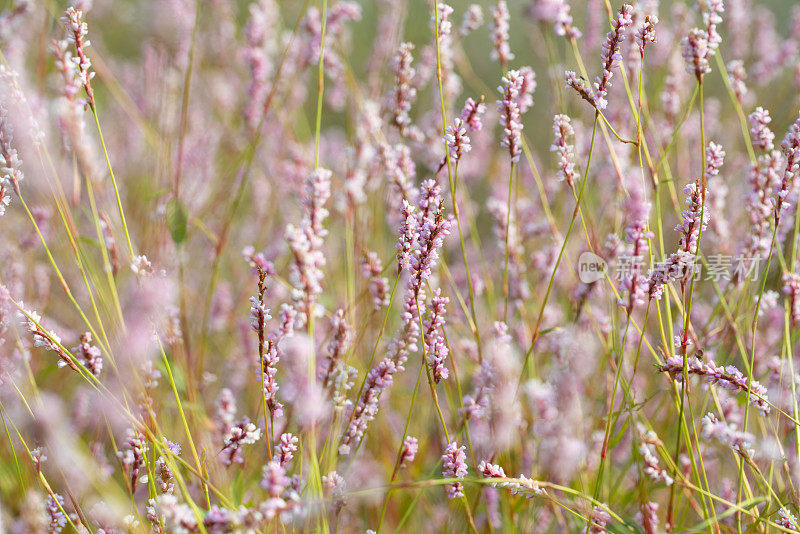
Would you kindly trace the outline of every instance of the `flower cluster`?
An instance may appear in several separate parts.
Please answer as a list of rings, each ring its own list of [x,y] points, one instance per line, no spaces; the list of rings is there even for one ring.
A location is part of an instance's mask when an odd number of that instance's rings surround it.
[[[575,133],[571,123],[570,118],[566,115],[558,114],[554,116],[553,123],[554,140],[550,150],[557,153],[558,157],[558,172],[556,179],[560,181],[565,180],[572,189],[575,183],[576,173],[574,160],[575,156],[574,147],[570,140],[574,138]]]
[[[795,178],[800,167],[800,117],[792,124],[781,144],[781,149],[786,160],[785,170],[779,187],[776,194],[775,205],[775,225],[778,226],[780,222],[780,217],[789,204],[789,196],[793,191],[795,187]]]
[[[419,449],[418,440],[412,436],[407,436],[404,440],[402,447],[398,464],[400,468],[404,467],[414,461],[415,458]]]
[[[680,532],[719,522],[719,531],[798,530],[792,478],[800,463],[791,441],[799,375],[791,357],[800,323],[797,204],[800,193],[800,117],[784,96],[800,91],[800,8],[746,0],[685,2],[532,0],[471,3],[339,0],[285,8],[278,0],[126,2],[109,16],[109,3],[75,0],[60,14],[47,2],[9,0],[0,9],[0,416],[12,437],[0,445],[0,524],[14,532],[170,532],[395,531]],[[737,467],[753,481],[745,498],[771,506],[737,508]],[[699,434],[674,442],[684,421]],[[535,91],[544,80],[553,84],[540,99]],[[132,12],[153,23],[129,24]]]
[[[644,51],[648,43],[655,43],[656,41],[655,27],[659,21],[658,17],[654,15],[646,15],[644,21],[637,31],[636,34],[636,41],[639,48],[640,54],[643,58],[644,54]]]
[[[13,148],[12,144],[13,138],[11,125],[8,118],[6,109],[0,105],[0,217],[4,214],[11,199],[10,192],[18,187],[19,182],[24,178],[21,168],[22,164],[18,156],[17,150]]]
[[[698,81],[702,80],[703,76],[711,71],[709,60],[714,55],[722,40],[717,30],[717,25],[722,22],[721,14],[724,10],[723,0],[708,0],[706,4],[706,8],[702,14],[704,27],[691,29],[685,38],[681,41],[683,58],[686,63],[686,69],[690,74],[694,74]]]
[[[234,463],[242,463],[244,460],[241,455],[241,450],[242,446],[252,444],[259,440],[261,436],[261,429],[256,427],[245,415],[242,420],[230,426],[223,438],[222,460],[226,465],[230,465]]]
[[[138,483],[140,470],[144,464],[145,459],[144,455],[148,450],[147,442],[143,434],[139,430],[129,429],[122,448],[116,453],[128,477],[131,493],[134,493]]]
[[[459,447],[456,441],[447,445],[444,452],[441,457],[442,463],[442,475],[446,478],[463,478],[467,476],[468,472],[468,468],[466,464],[466,459],[465,446]],[[461,482],[455,482],[446,486],[448,499],[453,499],[465,496],[463,490],[463,486]]]
[[[412,52],[415,46],[410,43],[402,43],[392,60],[391,65],[395,80],[394,87],[391,94],[387,97],[388,107],[391,111],[394,123],[404,137],[411,124],[409,113],[416,97],[416,89],[413,84],[416,71],[412,65],[413,59]]]
[[[88,33],[88,26],[83,20],[83,12],[72,7],[69,7],[61,21],[65,26],[69,34],[69,40],[75,46],[76,56],[72,58],[76,66],[76,71],[77,79],[84,89],[87,96],[87,103],[92,109],[95,106],[94,95],[91,85],[91,81],[96,74],[91,70],[92,64],[90,60],[86,55],[85,48],[89,47],[91,43],[86,37]]]
[[[441,189],[435,180],[427,180],[422,185],[416,210],[404,199],[404,221],[400,228],[397,246],[399,266],[409,272],[403,304],[402,324],[389,349],[389,354],[369,371],[339,448],[339,454],[346,455],[350,453],[353,444],[360,442],[369,423],[376,415],[380,398],[384,391],[393,384],[393,374],[403,370],[409,354],[417,350],[421,323],[425,308],[424,304],[426,299],[424,285],[428,283],[439,258],[439,251],[452,225],[451,217],[445,216]]]
[[[481,119],[482,115],[487,111],[482,97],[479,101],[476,101],[470,97],[466,99],[465,103],[461,112],[460,119],[469,131],[475,132],[481,130],[483,126]]]
[[[548,23],[553,24],[556,34],[571,39],[579,39],[582,35],[581,31],[573,25],[573,19],[570,13],[570,7],[567,3],[567,0],[542,0],[533,3],[529,11],[529,15],[535,20]]]
[[[494,44],[494,48],[491,53],[491,58],[500,62],[504,68],[510,60],[514,59],[514,55],[511,51],[508,43],[509,37],[509,24],[510,16],[506,0],[498,0],[496,5],[492,10],[493,21],[492,30],[492,37]]]
[[[443,335],[443,330],[445,323],[446,305],[449,301],[448,297],[443,297],[440,290],[436,289],[431,299],[429,317],[424,321],[425,330],[423,342],[427,358],[428,365],[432,372],[434,382],[437,383],[443,379],[447,379],[449,375],[445,362],[449,353],[448,347]]]
[[[374,309],[378,310],[388,305],[390,298],[390,291],[388,279],[382,276],[383,270],[383,265],[377,253],[370,251],[361,258],[362,276],[369,281],[369,291],[371,295]]]
[[[725,366],[717,366],[713,360],[706,362],[693,358],[687,358],[685,373],[702,377],[708,384],[719,385],[731,391],[747,393],[749,403],[756,408],[764,415],[769,414],[770,408],[766,388],[754,380],[749,380],[735,367],[731,365]],[[669,356],[659,370],[668,373],[678,380],[682,380],[684,369],[683,357],[678,356]]]
[[[749,115],[750,129],[750,135],[752,140],[753,146],[767,152],[772,151],[774,147],[774,140],[775,136],[768,126],[772,119],[768,111],[759,106]]]
[[[508,150],[512,163],[518,163],[521,151],[521,132],[523,128],[520,118],[520,109],[518,98],[522,91],[524,80],[519,70],[511,70],[502,78],[502,85],[497,88],[502,95],[502,99],[497,101],[497,109],[500,114],[500,123],[503,129],[503,136],[500,145]]]
[[[103,361],[102,354],[99,348],[93,345],[93,340],[90,332],[85,332],[81,336],[79,345],[72,350],[76,353],[78,361],[95,377],[99,378],[103,367]],[[64,361],[62,359],[59,364]]]
[[[610,81],[613,75],[613,70],[622,58],[620,51],[621,45],[624,40],[627,29],[633,23],[632,14],[632,7],[628,4],[623,4],[618,13],[616,18],[612,21],[612,30],[606,35],[606,39],[602,46],[601,59],[603,66],[603,70],[600,76],[596,80],[594,84],[594,104],[597,109],[604,110],[608,105],[607,97],[608,89],[610,86]]]
[[[46,505],[47,513],[49,517],[49,523],[47,526],[48,532],[53,533],[61,532],[67,523],[67,517],[62,510],[64,509],[64,500],[62,496],[58,494],[51,494],[48,498]]]
[[[322,270],[326,260],[322,247],[327,231],[322,225],[329,212],[324,206],[330,196],[330,183],[332,172],[323,168],[317,168],[307,178],[305,182],[304,215],[299,226],[287,225],[285,236],[295,260],[290,269],[290,280],[294,288],[292,296],[296,304],[302,324],[322,314],[322,309],[316,302],[322,291],[321,282],[324,276]]]
[[[444,139],[448,149],[451,159],[457,164],[463,155],[471,150],[470,140],[464,122],[460,117],[456,117],[452,125],[447,127]]]
[[[703,436],[708,439],[714,439],[729,447],[736,452],[744,456],[752,456],[755,451],[750,447],[754,441],[754,437],[752,434],[738,430],[736,426],[731,423],[719,420],[713,413],[709,413],[702,418],[701,424]]]
[[[491,483],[492,487],[499,487],[508,489],[512,495],[522,494],[527,498],[544,495],[546,494],[545,490],[541,488],[538,482],[529,478],[522,474],[516,479],[509,479],[501,466],[487,462],[483,459],[478,466],[478,471],[484,478],[494,478],[507,479],[505,480]]]
[[[484,24],[483,10],[479,4],[471,4],[463,16],[462,23],[459,29],[459,34],[463,37],[474,31]]]

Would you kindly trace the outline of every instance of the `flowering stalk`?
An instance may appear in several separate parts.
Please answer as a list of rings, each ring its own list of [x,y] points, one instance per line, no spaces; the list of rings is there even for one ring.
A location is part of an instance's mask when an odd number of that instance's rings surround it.
[[[509,175],[507,210],[509,220],[509,228],[512,215],[512,187],[515,164],[519,161],[521,149],[521,133],[523,126],[520,120],[520,108],[517,100],[522,90],[523,78],[520,72],[516,70],[510,70],[502,79],[502,85],[498,87],[498,91],[502,94],[503,98],[497,102],[497,108],[500,113],[500,123],[503,128],[503,136],[500,144],[507,149],[511,160]],[[507,230],[505,238],[505,257],[503,277],[504,307],[504,322],[508,321],[508,301],[509,293],[508,276],[509,254],[509,236]]]
[[[491,58],[499,61],[504,71],[507,69],[508,62],[516,57],[511,51],[508,43],[509,35],[509,24],[510,16],[506,0],[498,0],[497,4],[492,10],[493,21],[492,30],[492,38],[494,47],[491,53]]]
[[[800,165],[800,116],[792,125],[789,131],[781,143],[781,148],[786,160],[786,165],[781,183],[776,194],[774,216],[776,229],[779,225],[782,212],[788,207],[788,195],[795,190],[794,181]]]
[[[724,11],[723,0],[708,0],[702,15],[704,28],[693,28],[681,42],[682,48],[682,55],[686,63],[686,71],[694,75],[701,84],[704,75],[712,71],[708,62],[718,48],[722,38],[717,31],[717,26],[722,20],[720,13]]]
[[[466,463],[465,445],[460,447],[455,441],[447,445],[444,452],[441,457],[442,461],[442,475],[446,478],[465,478],[469,472]],[[448,499],[452,499],[464,497],[463,486],[462,482],[455,482],[446,486]]]
[[[427,362],[433,374],[433,379],[435,383],[439,383],[443,379],[447,379],[449,375],[448,369],[445,364],[449,351],[442,332],[445,322],[445,307],[449,300],[447,297],[442,297],[440,289],[436,289],[432,297],[429,316],[425,321],[424,345],[427,356]]]
[[[450,218],[445,216],[440,186],[433,180],[427,180],[422,186],[416,211],[404,200],[405,219],[399,233],[398,249],[399,267],[409,271],[401,326],[384,359],[370,370],[338,449],[340,455],[348,455],[353,447],[361,442],[368,425],[377,413],[379,400],[384,391],[392,385],[394,374],[405,369],[404,365],[408,359],[409,354],[416,351],[420,334],[425,298],[424,284],[430,280],[433,268],[438,262],[440,248],[452,225]]]
[[[381,276],[383,269],[382,263],[376,252],[370,251],[361,258],[362,276],[368,280],[368,285],[369,291],[372,297],[373,307],[375,310],[379,310],[389,304],[389,294],[390,292],[388,279]]]
[[[731,391],[748,393],[748,403],[758,409],[764,415],[769,414],[770,408],[766,388],[756,381],[752,381],[748,384],[747,378],[737,369],[733,366],[717,366],[713,359],[707,362],[697,359],[687,360],[686,374],[702,377],[708,384],[719,385]],[[671,356],[659,367],[660,371],[668,373],[677,380],[681,382],[684,368],[682,356]]]
[[[321,268],[327,263],[322,248],[327,231],[322,224],[328,213],[325,204],[330,197],[330,187],[331,171],[323,168],[317,168],[307,178],[305,182],[304,214],[299,226],[287,225],[285,235],[295,260],[290,269],[290,281],[294,288],[292,297],[296,304],[301,324],[307,324],[315,317],[320,317],[323,311],[316,301],[322,292],[321,282],[324,275]]]
[[[558,156],[558,166],[559,170],[556,179],[559,181],[566,180],[570,188],[574,188],[574,182],[576,176],[574,146],[567,140],[574,138],[575,133],[569,117],[562,114],[554,115],[553,123],[554,141],[550,148],[551,152],[556,152]]]
[[[597,78],[594,84],[594,104],[597,109],[604,110],[607,106],[607,93],[610,86],[610,81],[613,75],[613,69],[619,62],[622,58],[620,51],[621,44],[625,39],[625,34],[626,30],[632,23],[632,7],[628,4],[623,4],[620,9],[616,17],[612,22],[612,29],[606,36],[606,40],[602,46],[601,57],[603,68],[601,75]]]
[[[409,112],[416,97],[416,89],[413,84],[416,72],[412,65],[413,59],[412,52],[415,46],[410,43],[402,43],[392,60],[391,66],[395,79],[394,87],[387,99],[389,108],[392,114],[392,120],[399,130],[401,136],[405,137],[411,122]]]
[[[646,15],[643,23],[637,31],[636,34],[636,40],[640,53],[640,57],[644,59],[644,52],[648,43],[655,43],[656,41],[655,27],[659,21],[658,17],[654,15]]]
[[[19,183],[24,177],[21,169],[22,163],[18,156],[17,150],[12,145],[13,138],[11,126],[9,122],[6,108],[0,105],[0,217],[4,214],[8,205],[10,204],[10,189],[19,194]]]
[[[65,26],[69,33],[69,39],[74,44],[77,56],[72,58],[77,68],[77,77],[87,96],[86,104],[94,111],[95,107],[95,102],[93,90],[91,86],[91,81],[96,74],[90,70],[92,65],[90,60],[85,53],[85,49],[91,44],[87,38],[88,32],[88,25],[82,20],[83,12],[70,6],[65,12],[65,16],[60,19]]]
[[[553,24],[556,35],[565,37],[570,40],[575,39],[579,39],[582,35],[581,31],[573,25],[573,19],[570,13],[570,7],[566,0],[553,0],[545,2],[533,2],[531,7],[528,12],[529,16],[536,20],[546,23]]]

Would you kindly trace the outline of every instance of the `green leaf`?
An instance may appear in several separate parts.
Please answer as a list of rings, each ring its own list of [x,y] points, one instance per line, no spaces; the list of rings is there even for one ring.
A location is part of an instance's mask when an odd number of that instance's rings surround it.
[[[188,219],[185,206],[179,199],[171,199],[167,205],[166,210],[166,222],[173,241],[176,245],[180,245],[186,240],[187,234],[187,221]]]

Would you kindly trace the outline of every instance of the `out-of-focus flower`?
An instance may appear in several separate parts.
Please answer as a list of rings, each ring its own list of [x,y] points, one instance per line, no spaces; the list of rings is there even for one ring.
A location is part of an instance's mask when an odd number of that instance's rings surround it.
[[[503,134],[500,145],[508,150],[512,163],[518,163],[521,151],[521,132],[523,128],[520,118],[520,109],[517,99],[522,89],[523,78],[519,70],[510,70],[502,79],[502,85],[497,88],[503,98],[497,101],[497,108],[500,113],[500,123],[503,129]]]
[[[514,55],[511,51],[508,43],[509,37],[509,25],[510,15],[508,10],[508,6],[505,0],[498,0],[496,5],[492,10],[493,23],[492,26],[492,36],[494,47],[491,54],[491,58],[500,62],[504,69],[510,60],[514,59]]]
[[[484,21],[483,12],[481,6],[477,4],[471,4],[464,14],[460,28],[459,33],[462,37],[467,35],[481,26]]]

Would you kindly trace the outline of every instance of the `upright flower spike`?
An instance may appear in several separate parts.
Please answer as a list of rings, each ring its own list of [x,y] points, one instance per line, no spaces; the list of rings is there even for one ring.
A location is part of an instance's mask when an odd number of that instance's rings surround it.
[[[574,138],[575,133],[570,119],[567,115],[559,114],[554,116],[553,123],[554,141],[550,148],[551,152],[556,152],[558,156],[558,172],[556,178],[559,182],[565,180],[572,189],[576,178],[574,147],[570,140]]]
[[[46,507],[49,523],[47,527],[49,533],[60,533],[67,524],[67,516],[62,512],[64,505],[64,500],[62,496],[58,494],[50,494],[47,500]]]
[[[460,116],[462,123],[466,126],[468,130],[473,132],[481,130],[483,126],[481,118],[486,111],[486,106],[483,101],[483,97],[478,101],[468,97],[466,100]]]
[[[428,364],[432,372],[435,384],[446,378],[450,375],[445,364],[449,351],[442,332],[445,324],[446,305],[449,301],[448,297],[443,297],[440,290],[436,289],[432,297],[429,318],[424,322],[425,327],[424,344],[426,351]]]
[[[405,136],[411,123],[409,112],[416,97],[417,91],[413,84],[416,71],[412,65],[413,61],[412,52],[414,48],[414,44],[406,42],[401,44],[391,63],[391,67],[395,81],[394,87],[387,99],[389,108],[392,114],[392,120],[399,130],[401,136]]]
[[[516,70],[511,70],[502,79],[502,85],[497,88],[502,95],[502,99],[497,101],[497,108],[500,113],[500,123],[503,129],[503,134],[500,145],[508,150],[512,163],[518,163],[521,151],[521,132],[523,128],[520,118],[520,109],[517,99],[522,89],[523,83],[523,78],[520,72]]]
[[[94,110],[95,104],[94,94],[90,82],[94,78],[95,74],[91,69],[92,64],[84,50],[89,47],[91,43],[86,37],[88,34],[88,25],[82,20],[83,12],[71,6],[66,10],[65,16],[60,19],[69,33],[69,39],[74,44],[76,51],[76,56],[71,58],[76,63],[77,71],[77,77],[84,89],[87,96],[86,104]]]
[[[659,21],[658,17],[654,15],[647,15],[644,21],[637,31],[636,34],[636,40],[640,53],[641,57],[644,57],[644,52],[648,43],[656,43],[656,38],[655,27]]]
[[[727,72],[731,87],[739,103],[743,105],[744,98],[747,94],[747,87],[745,83],[746,75],[744,64],[741,60],[732,60],[727,65]]]
[[[444,452],[441,457],[442,463],[442,473],[444,478],[465,478],[468,473],[468,468],[466,464],[466,459],[465,446],[459,447],[456,441],[447,445]],[[464,496],[463,489],[463,485],[460,481],[446,485],[447,495],[450,500]]]
[[[353,337],[353,332],[346,319],[344,310],[340,308],[333,315],[331,319],[331,339],[327,347],[328,353],[325,360],[322,375],[322,383],[324,389],[335,385],[336,379],[342,372],[346,372],[346,367],[344,359]]]
[[[721,37],[717,30],[717,25],[722,22],[721,14],[724,10],[723,0],[708,0],[702,15],[704,28],[693,28],[681,42],[682,48],[682,55],[686,63],[686,69],[690,74],[694,74],[698,81],[702,81],[703,76],[711,71],[709,60],[715,53],[721,42]]]
[[[498,0],[496,5],[492,10],[493,21],[492,30],[492,36],[494,47],[491,53],[491,58],[500,62],[504,69],[507,67],[509,61],[514,59],[514,55],[511,51],[508,43],[509,37],[509,24],[510,16],[506,0]]]
[[[606,39],[602,47],[601,56],[601,61],[603,65],[603,70],[600,76],[596,80],[594,86],[594,102],[596,107],[601,110],[607,108],[607,93],[610,86],[610,81],[613,75],[613,70],[622,58],[620,51],[621,44],[625,39],[625,34],[627,29],[632,23],[632,7],[628,4],[623,4],[618,13],[616,18],[612,21],[612,30],[606,35]]]
[[[378,310],[389,305],[390,297],[390,289],[388,279],[382,276],[383,268],[381,260],[375,252],[370,251],[361,258],[362,275],[364,279],[368,280],[370,293],[372,297],[373,309]]]
[[[278,44],[274,29],[278,21],[278,7],[274,0],[259,0],[250,4],[248,21],[243,30],[245,42],[242,52],[242,56],[248,67],[250,78],[247,91],[248,99],[244,113],[245,120],[251,132],[256,129],[261,119],[269,90],[269,81],[274,72],[273,56],[277,52]]]
[[[139,472],[145,461],[144,454],[148,451],[147,442],[144,435],[139,430],[129,429],[122,448],[116,453],[129,478],[129,487],[131,494],[135,493],[139,476]]]
[[[644,274],[640,272],[638,266],[640,261],[647,257],[649,249],[648,240],[653,238],[655,234],[647,229],[650,215],[651,204],[644,199],[642,194],[637,187],[632,191],[625,205],[628,221],[626,228],[626,239],[631,248],[630,253],[634,261],[634,265],[630,273],[625,273],[623,280],[623,285],[630,295],[626,304],[627,312],[631,313],[635,305],[644,304],[646,287]]]
[[[528,13],[533,19],[545,23],[553,24],[555,33],[568,39],[579,39],[582,35],[581,31],[573,25],[573,19],[570,13],[570,7],[566,0],[551,0],[547,1],[534,2]]]
[[[22,162],[19,158],[17,151],[12,145],[13,137],[11,125],[9,121],[6,108],[0,105],[0,217],[4,214],[7,206],[11,203],[10,191],[18,191],[19,183],[24,177],[21,170]]]
[[[284,467],[276,461],[272,460],[265,465],[262,469],[262,479],[259,486],[266,491],[269,496],[273,498],[280,498],[287,486],[289,486],[290,480],[286,475]]]
[[[425,312],[425,289],[438,262],[439,251],[453,224],[452,218],[445,215],[441,187],[433,180],[427,180],[422,185],[416,211],[406,202],[404,207],[405,221],[399,232],[398,259],[402,269],[409,271],[403,305],[402,324],[397,334],[389,347],[387,356],[369,371],[359,399],[356,403],[338,449],[340,455],[348,455],[354,446],[360,442],[369,424],[374,418],[378,410],[380,397],[393,383],[393,377],[398,371],[402,371],[410,353],[417,351],[420,334],[420,318]]]
[[[290,433],[283,433],[280,438],[280,441],[276,447],[275,455],[274,455],[273,460],[278,462],[280,466],[285,468],[289,462],[293,460],[295,454],[298,450],[298,446],[299,438]]]
[[[795,180],[797,173],[800,168],[800,117],[792,124],[781,144],[781,149],[786,160],[786,164],[782,180],[776,195],[774,216],[776,228],[779,224],[782,213],[788,206],[789,196],[795,188]]]
[[[463,155],[471,150],[470,138],[467,134],[467,130],[461,117],[456,117],[452,125],[447,127],[444,139],[453,162],[457,164]]]
[[[721,12],[724,12],[724,5],[723,0],[708,0],[704,3],[706,8],[702,14],[702,19],[707,34],[708,44],[711,55],[718,49],[722,39],[717,30],[717,25],[722,22]]]
[[[272,416],[278,418],[283,416],[283,405],[278,401],[277,394],[279,387],[276,381],[277,367],[280,360],[280,354],[279,347],[283,340],[293,335],[294,329],[298,314],[296,310],[291,306],[283,304],[279,316],[279,325],[267,337],[264,343],[263,358],[263,392],[268,407]]]
[[[456,74],[454,66],[454,49],[452,35],[452,21],[449,19],[453,12],[453,8],[444,2],[438,2],[437,11],[435,18],[436,22],[437,38],[434,42],[434,51],[438,49],[442,87],[447,99],[454,97],[461,91],[461,82],[460,77]]]
[[[322,225],[329,211],[324,207],[330,196],[331,171],[323,168],[317,168],[306,178],[305,187],[306,194],[303,203],[305,211],[299,226],[287,225],[285,236],[294,257],[290,270],[290,281],[294,288],[292,296],[296,304],[301,322],[305,324],[312,317],[318,317],[323,313],[318,303],[318,298],[322,291],[321,283],[324,275],[322,268],[327,262],[322,248],[327,231]]]
[[[517,99],[517,103],[519,107],[520,114],[523,114],[531,108],[534,103],[532,95],[537,86],[536,76],[534,71],[528,66],[524,66],[519,69],[519,73],[522,79]]]
[[[694,74],[698,80],[702,80],[703,76],[711,71],[708,59],[710,54],[707,34],[704,30],[693,28],[682,41],[682,55],[686,63],[686,69],[690,74]]]
[[[484,20],[483,12],[481,6],[477,4],[471,4],[464,14],[461,25],[459,29],[459,34],[463,37],[477,29],[483,24]]]
[[[407,436],[403,443],[403,447],[400,454],[400,458],[397,467],[402,468],[413,462],[418,451],[418,439],[412,436]]]
[[[774,140],[775,136],[768,126],[772,119],[768,111],[759,106],[749,116],[751,141],[755,147],[767,152],[772,151],[774,147]]]
[[[693,267],[697,253],[698,241],[702,232],[706,229],[710,216],[710,206],[704,202],[708,180],[718,175],[726,154],[721,145],[711,141],[706,148],[705,156],[706,166],[702,177],[693,183],[687,184],[684,190],[688,207],[681,212],[682,220],[674,229],[681,234],[679,249],[670,255],[661,267],[652,271],[648,274],[647,289],[649,298],[659,300],[663,293],[663,286],[677,280],[686,281],[693,272]]]

